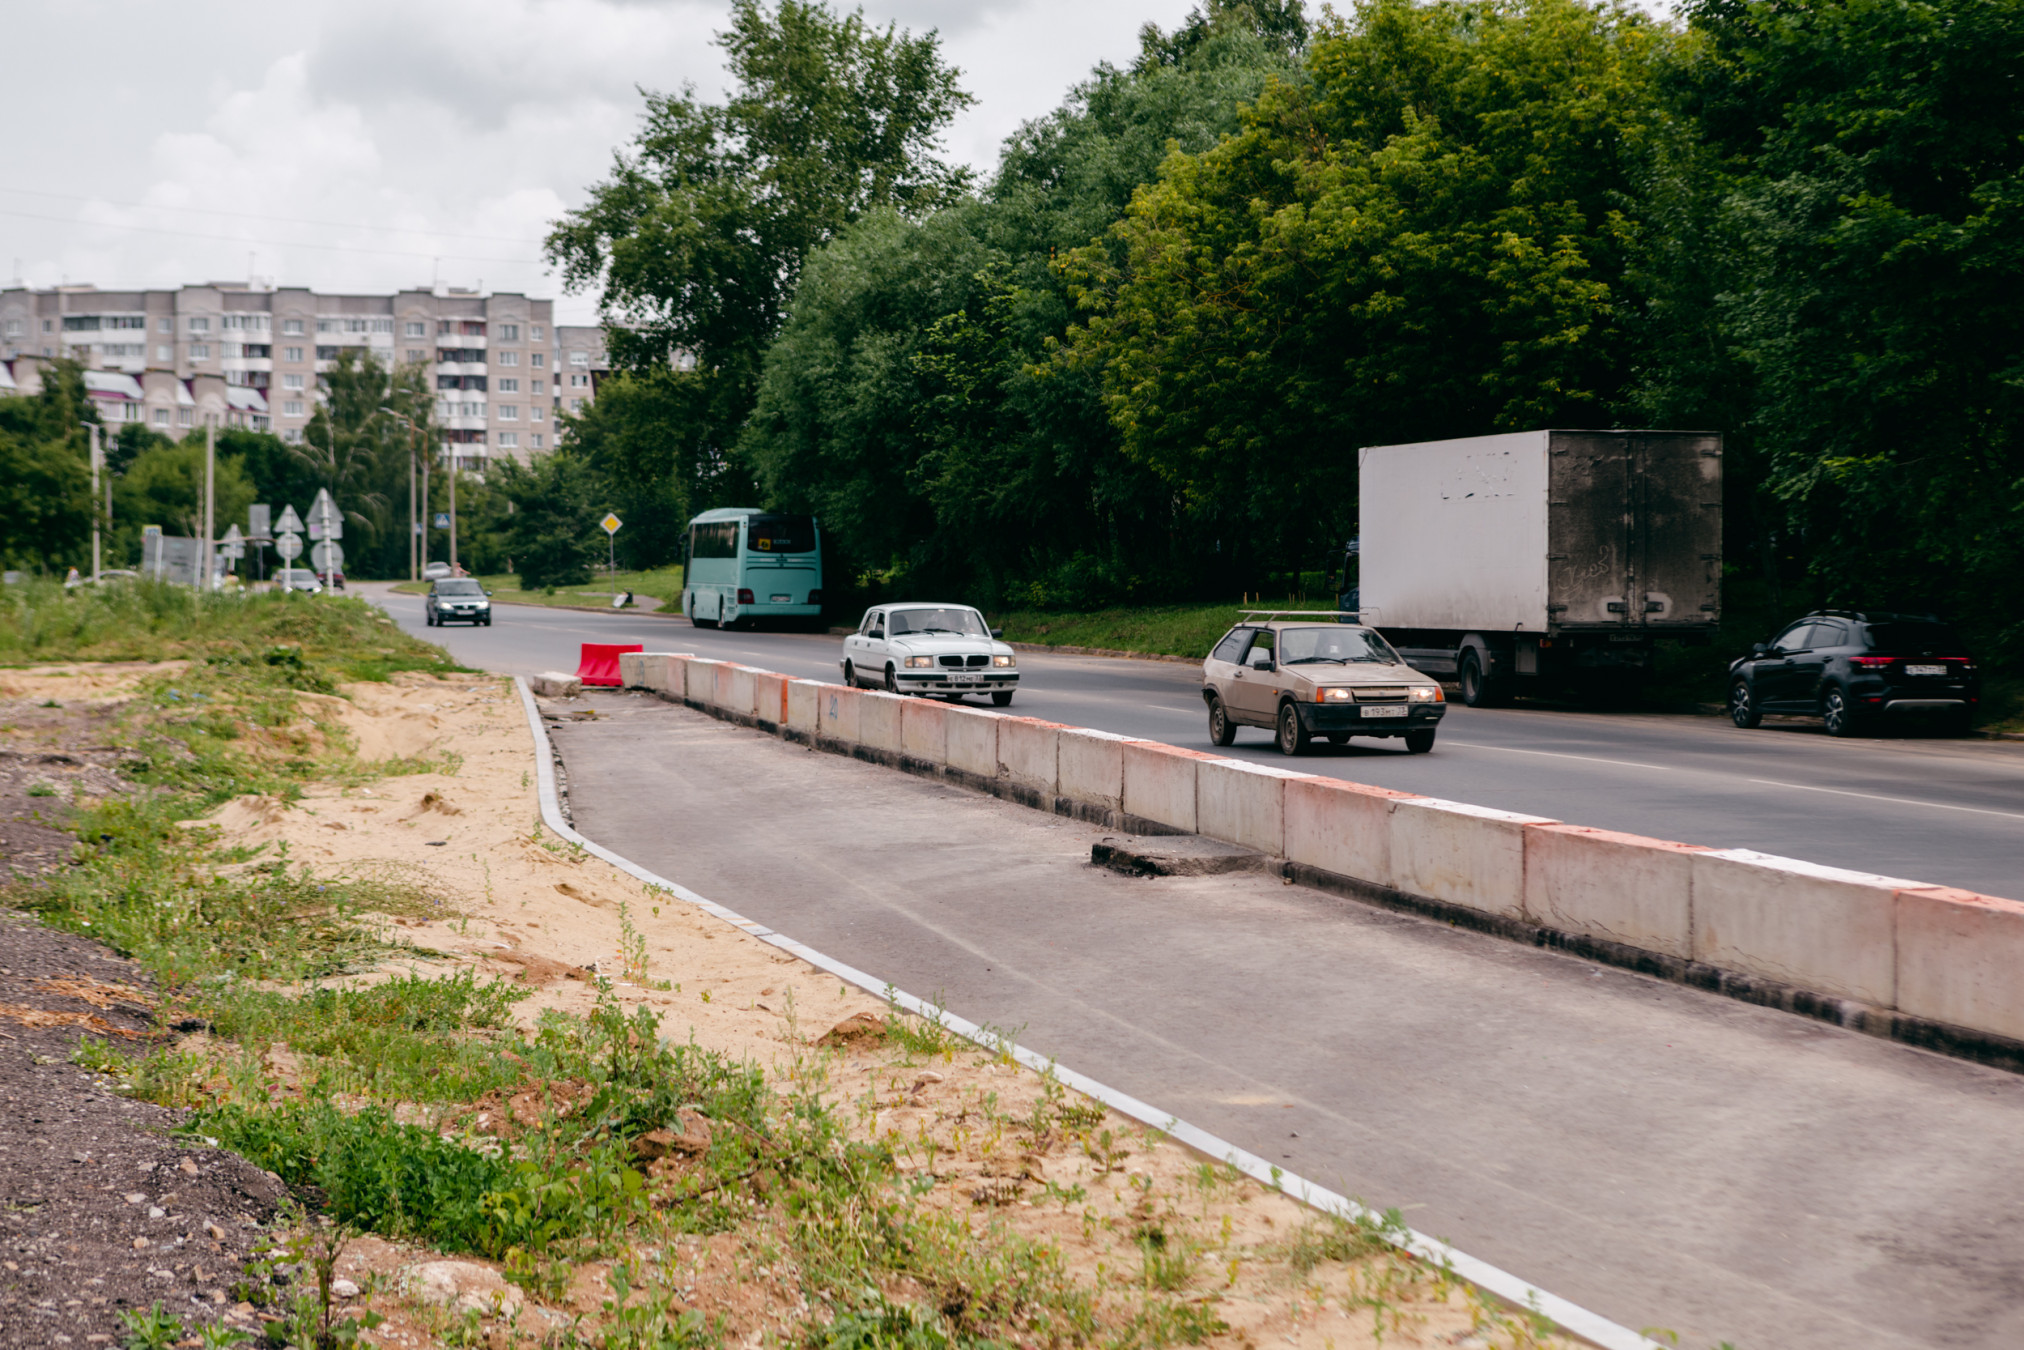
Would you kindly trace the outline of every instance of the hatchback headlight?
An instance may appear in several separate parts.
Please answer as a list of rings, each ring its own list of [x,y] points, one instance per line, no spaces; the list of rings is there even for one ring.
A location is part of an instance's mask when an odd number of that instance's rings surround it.
[[[1353,702],[1353,689],[1338,687],[1336,688],[1319,688],[1316,692],[1316,702]]]
[[[1410,691],[1410,698],[1412,702],[1419,703],[1444,702],[1442,691],[1439,686],[1434,686],[1420,686],[1412,687]]]
[[[993,667],[1016,667],[1016,657],[1009,655],[994,655],[992,661]]]
[[[934,663],[933,657],[923,655],[921,656],[909,656],[905,658],[905,667],[910,668],[931,668]]]

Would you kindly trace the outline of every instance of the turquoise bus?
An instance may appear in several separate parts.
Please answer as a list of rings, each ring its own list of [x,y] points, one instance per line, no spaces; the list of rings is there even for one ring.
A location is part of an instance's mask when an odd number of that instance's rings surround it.
[[[697,515],[689,523],[682,611],[697,627],[743,627],[762,620],[784,620],[803,627],[820,624],[822,593],[819,528],[812,516],[769,512],[751,508],[720,508]]]

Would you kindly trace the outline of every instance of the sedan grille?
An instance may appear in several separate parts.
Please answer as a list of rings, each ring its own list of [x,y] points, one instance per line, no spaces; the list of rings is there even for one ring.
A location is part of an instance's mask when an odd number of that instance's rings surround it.
[[[944,655],[939,658],[939,662],[943,667],[960,668],[964,665],[964,658],[959,655]]]
[[[1402,686],[1360,687],[1354,691],[1356,702],[1363,703],[1404,702],[1407,697],[1407,689]]]
[[[967,665],[973,668],[982,667],[988,664],[989,659],[987,656],[979,654],[973,654],[967,657]]]

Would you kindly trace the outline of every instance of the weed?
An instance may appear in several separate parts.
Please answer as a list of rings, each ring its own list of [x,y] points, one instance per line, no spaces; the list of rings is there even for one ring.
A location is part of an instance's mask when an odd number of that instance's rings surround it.
[[[643,985],[648,982],[649,964],[647,941],[631,920],[629,904],[621,899],[619,906],[624,977],[634,983]]]
[[[145,1311],[123,1311],[119,1314],[125,1333],[124,1344],[127,1350],[169,1350],[186,1335],[182,1322],[166,1312],[162,1303],[158,1302]]]
[[[1304,1278],[1323,1262],[1349,1263],[1392,1250],[1404,1240],[1408,1231],[1401,1212],[1393,1208],[1380,1215],[1364,1210],[1351,1217],[1331,1213],[1319,1216],[1297,1228],[1290,1241],[1288,1255],[1296,1271]]]
[[[45,782],[37,782],[28,788],[25,795],[34,798],[50,798],[58,795],[56,788]]]
[[[1141,1228],[1135,1237],[1142,1255],[1142,1282],[1145,1288],[1171,1292],[1185,1288],[1192,1279],[1198,1253],[1193,1243],[1182,1235],[1169,1232],[1159,1224],[1150,1224]]]

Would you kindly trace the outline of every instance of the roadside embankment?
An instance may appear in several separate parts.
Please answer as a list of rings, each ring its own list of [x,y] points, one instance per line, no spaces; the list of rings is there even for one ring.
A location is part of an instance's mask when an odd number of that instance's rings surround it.
[[[1999,1067],[2024,1070],[2024,918],[2020,902],[1738,849],[1713,849],[1618,833],[1262,766],[1096,731],[945,703],[827,685],[686,654],[644,653],[620,658],[626,684],[829,750],[940,777],[1036,807],[1141,834],[1195,832],[1257,850],[1292,878],[1364,901],[1417,912]]]

